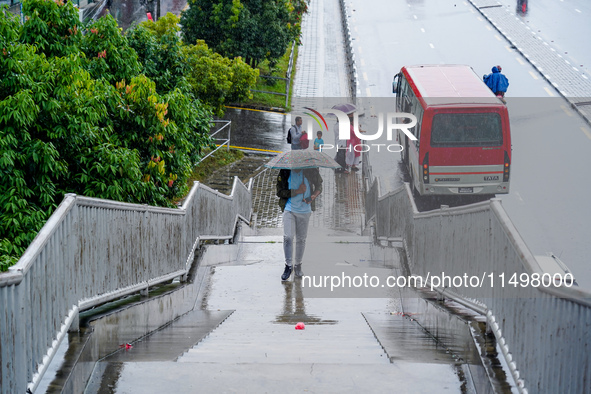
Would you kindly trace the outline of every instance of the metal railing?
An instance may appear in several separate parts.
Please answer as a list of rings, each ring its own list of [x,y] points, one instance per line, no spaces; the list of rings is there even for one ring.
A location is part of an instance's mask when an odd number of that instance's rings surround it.
[[[256,92],[268,94],[272,94],[276,95],[285,96],[285,107],[288,108],[290,89],[291,81],[291,77],[293,69],[294,56],[295,48],[295,40],[292,43],[291,49],[286,76],[287,77],[263,76],[258,76],[261,78],[282,80],[286,83],[285,93],[281,93],[277,92],[267,91],[251,89],[252,92]]]
[[[520,392],[586,392],[589,388],[591,339],[588,334],[591,323],[591,293],[574,288],[558,287],[514,287],[506,284],[503,288],[498,281],[494,287],[487,283],[481,287],[441,287],[436,289],[446,297],[455,299],[477,311],[486,314],[489,326],[497,338],[498,343]],[[488,279],[491,274],[543,274],[540,267],[502,207],[500,200],[493,200],[464,207],[448,208],[422,213],[418,213],[408,185],[383,196],[377,196],[378,187],[375,180],[366,199],[368,217],[374,221],[376,235],[383,240],[402,239],[411,273],[425,277],[443,272],[450,277],[468,275]]]
[[[345,0],[339,0],[341,15],[341,19],[344,37],[345,51],[350,82],[351,96],[354,101],[357,97],[358,81],[358,76],[355,58],[355,53],[352,41],[351,30],[349,26],[349,14],[347,10],[347,6]]]
[[[204,160],[208,157],[212,155],[221,148],[225,145],[228,151],[230,150],[231,128],[231,121],[227,120],[213,120],[212,122],[216,124],[220,123],[224,125],[210,135],[212,138],[226,128],[227,134],[226,138],[218,137],[212,139],[216,142],[216,148],[205,156],[201,158],[197,164],[201,163]]]
[[[15,266],[0,276],[0,393],[24,393],[28,389],[34,391],[70,326],[76,327],[79,311],[187,274],[200,239],[232,239],[238,220],[249,221],[252,211],[251,182],[247,188],[236,176],[231,195],[227,196],[196,182],[180,210],[83,197],[71,194],[67,195]]]

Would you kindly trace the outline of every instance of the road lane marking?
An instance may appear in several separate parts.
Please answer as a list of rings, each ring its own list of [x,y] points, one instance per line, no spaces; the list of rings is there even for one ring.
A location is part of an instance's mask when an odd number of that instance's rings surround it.
[[[413,15],[413,16],[415,20],[418,19],[417,15]]]
[[[485,21],[480,17],[478,15],[477,20],[479,20],[481,22]]]
[[[233,149],[245,150],[254,151],[268,152],[275,153],[282,153],[281,151],[271,150],[255,148],[244,147],[238,146],[234,146],[230,145],[230,148]],[[216,144],[216,146],[221,146],[220,144]]]
[[[566,114],[567,116],[572,117],[573,115],[572,111],[569,110],[566,106],[562,105],[561,106],[561,107]]]
[[[516,59],[521,65],[525,65],[525,62],[522,61],[521,58],[517,57]]]
[[[581,130],[585,133],[588,138],[591,139],[591,133],[586,127],[582,126],[581,126]]]
[[[486,25],[486,28],[490,31],[494,30],[491,28],[493,27],[491,27],[488,25]]]
[[[366,81],[368,81],[368,77],[366,73],[367,72],[363,72],[363,79]]]
[[[578,13],[582,13],[582,11],[578,9],[576,9],[574,10]]]
[[[365,62],[364,59],[360,59],[360,62],[361,66],[365,66]]]
[[[237,109],[247,111],[262,112],[278,114],[283,115],[291,115],[289,114],[280,112],[264,110],[255,109],[239,107],[231,106],[223,106],[226,108]]]
[[[434,49],[434,45],[431,43],[429,43],[429,46],[433,49]]]
[[[499,41],[503,41],[502,40],[500,36],[495,34],[495,38]]]
[[[549,96],[554,97],[555,97],[555,95],[548,87],[544,87],[545,92],[546,91]]]
[[[509,46],[504,47],[510,52],[512,52],[513,51],[511,47]]]
[[[367,97],[372,97],[370,88],[368,88],[370,87],[366,88]]]
[[[360,46],[358,46],[358,50],[361,55],[363,52],[362,47]]]
[[[537,73],[532,72],[534,71],[529,71],[530,76],[531,75],[534,80],[538,80],[538,78],[536,74]]]
[[[425,33],[425,29],[423,28],[420,29],[422,33]]]

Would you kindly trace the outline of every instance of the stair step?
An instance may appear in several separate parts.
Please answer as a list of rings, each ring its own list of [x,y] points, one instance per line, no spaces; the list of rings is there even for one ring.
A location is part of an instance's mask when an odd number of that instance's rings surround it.
[[[225,393],[299,393],[303,392],[336,393],[352,392],[367,393],[456,393],[461,392],[461,382],[448,364],[420,364],[400,362],[393,364],[360,364],[300,363],[268,364],[236,363],[232,364],[199,362],[191,363],[155,362],[153,363],[129,363],[113,366],[113,374],[117,375],[116,388],[111,392],[120,393],[180,393],[184,392]]]

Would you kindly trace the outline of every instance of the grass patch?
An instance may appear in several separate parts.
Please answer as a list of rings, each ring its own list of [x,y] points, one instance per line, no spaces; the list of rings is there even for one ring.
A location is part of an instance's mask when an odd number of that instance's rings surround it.
[[[259,76],[254,90],[259,90],[280,93],[285,93],[286,87],[286,81],[273,79],[263,78],[260,76],[268,76],[281,77],[285,78],[287,71],[291,49],[291,44],[283,56],[272,69],[267,61],[262,62],[259,66]],[[289,82],[290,88],[287,108],[285,104],[285,96],[282,96],[268,93],[252,92],[253,98],[242,103],[242,104],[266,107],[284,108],[287,113],[291,108],[291,96],[295,74],[295,68],[298,52],[297,44],[294,48],[294,54],[291,78]]]
[[[194,167],[192,173],[187,182],[187,186],[191,189],[195,181],[203,182],[217,170],[236,161],[240,160],[244,157],[244,153],[240,150],[234,149],[227,150],[226,147],[223,147]],[[183,200],[186,196],[173,199],[172,203],[176,205],[179,201]],[[211,150],[207,149],[202,152],[204,156],[211,152]]]
[[[188,181],[188,185],[191,187],[194,181],[202,182],[217,170],[236,161],[240,160],[244,157],[244,153],[240,150],[234,149],[227,150],[226,147],[223,147],[194,167],[193,172]],[[206,150],[203,152],[205,156],[211,151]]]

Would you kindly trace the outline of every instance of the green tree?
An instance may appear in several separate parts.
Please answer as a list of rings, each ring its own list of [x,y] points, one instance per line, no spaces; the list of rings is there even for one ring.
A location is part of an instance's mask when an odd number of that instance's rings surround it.
[[[40,53],[44,53],[47,57],[60,56],[77,53],[81,36],[79,17],[77,9],[72,2],[65,3],[61,0],[54,1],[48,0],[27,0],[23,2],[22,11],[25,16],[25,22],[20,34],[21,36],[21,42],[33,45],[37,47]]]
[[[179,18],[170,13],[168,13],[156,22],[146,21],[127,31],[126,35],[130,46],[138,55],[139,61],[142,66],[142,72],[156,83],[157,91],[161,94],[168,92],[187,82],[183,80],[188,70],[182,51],[182,42],[177,33],[180,29],[178,26]]]
[[[211,143],[208,133],[212,114],[192,95],[192,89],[183,76],[159,93],[155,82],[141,72],[144,66],[110,16],[95,22],[82,34],[78,25],[78,12],[72,5],[50,0],[27,0],[22,8],[27,12],[24,26],[10,13],[0,10],[0,271],[16,261],[49,217],[66,192],[122,201],[172,206],[169,199],[186,191],[186,181],[192,167],[199,157],[200,148]]]
[[[42,109],[39,104],[47,99],[45,87],[51,81],[54,69],[44,56],[36,55],[36,49],[30,45],[19,42],[22,27],[15,16],[0,9],[0,111],[0,271],[13,264],[31,241],[49,216],[57,198],[59,180],[66,172],[65,164],[59,160],[59,153],[53,144],[37,137],[36,121]]]
[[[92,22],[88,27],[81,44],[81,50],[86,55],[87,63],[86,67],[94,79],[103,78],[112,84],[124,80],[128,81],[141,72],[141,65],[138,59],[137,53],[131,48],[126,38],[122,33],[115,20],[110,14],[105,16]]]
[[[189,0],[190,8],[183,12],[181,18],[182,30],[184,38],[187,43],[195,43],[199,40],[203,40],[215,51],[227,57],[243,57],[249,66],[256,67],[261,60],[275,61],[283,55],[292,39],[299,40],[301,32],[300,24],[302,12],[306,9],[300,0],[291,1],[287,0]]]
[[[201,39],[194,45],[187,45],[182,42],[177,34],[179,30],[178,24],[181,19],[169,13],[155,22],[144,22],[126,33],[131,47],[138,53],[140,62],[143,66],[143,73],[157,83],[157,91],[162,94],[176,88],[183,90],[188,89],[192,95],[200,100],[217,114],[221,116],[224,110],[224,104],[238,101],[252,97],[250,90],[256,83],[258,71],[251,68],[240,58],[230,59],[212,51]]]
[[[239,58],[231,60],[214,52],[202,41],[198,41],[196,45],[187,45],[182,49],[189,67],[188,81],[195,95],[211,106],[220,116],[223,112],[223,103],[237,101],[251,97],[250,88],[255,85],[259,70],[254,70]]]

